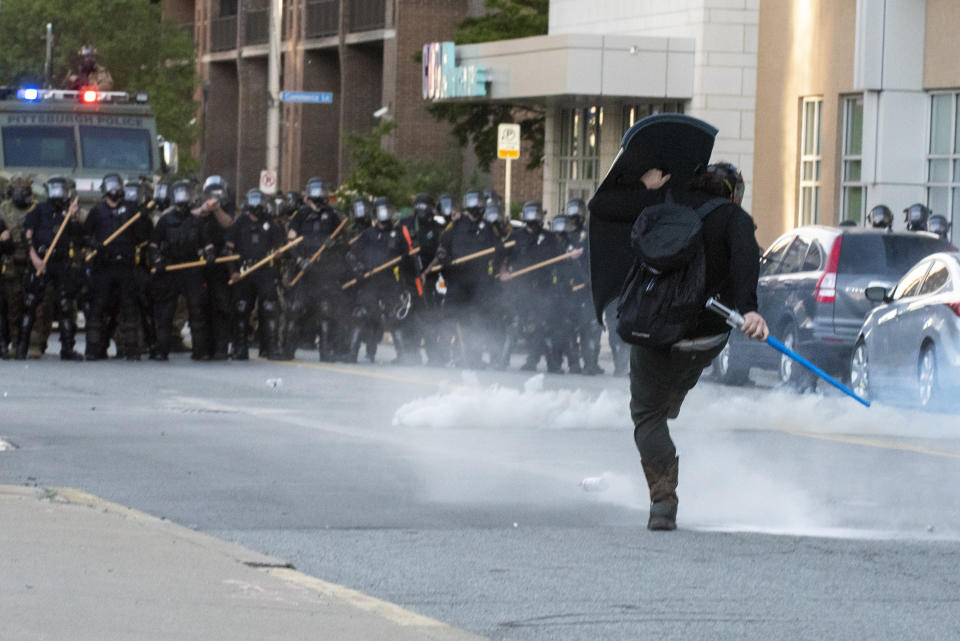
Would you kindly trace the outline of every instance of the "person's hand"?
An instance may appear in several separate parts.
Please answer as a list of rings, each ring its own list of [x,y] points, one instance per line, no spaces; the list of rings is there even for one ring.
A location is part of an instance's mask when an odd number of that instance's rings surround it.
[[[671,177],[671,174],[665,174],[659,169],[653,168],[646,171],[640,179],[648,190],[657,190],[663,187],[668,182]]]
[[[10,231],[8,230],[4,230],[0,235],[0,242],[6,242],[10,240],[11,236]]]
[[[230,277],[228,285],[232,285],[241,280],[241,276],[240,272],[233,272]]]
[[[572,259],[578,259],[582,257],[584,253],[584,249],[581,247],[570,252],[570,255]]]
[[[769,329],[763,317],[756,312],[750,312],[744,315],[744,321],[742,329],[745,335],[754,340],[763,341],[769,336]]]
[[[79,208],[78,202],[78,198],[76,196],[71,202],[68,209],[67,215],[71,217],[76,214]]]

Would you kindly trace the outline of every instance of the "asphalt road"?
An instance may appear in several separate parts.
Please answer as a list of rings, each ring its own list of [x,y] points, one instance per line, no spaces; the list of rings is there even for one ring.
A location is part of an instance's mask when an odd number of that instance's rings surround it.
[[[74,487],[290,561],[299,569],[497,640],[666,639],[957,639],[960,629],[960,416],[918,414],[878,407],[867,411],[841,397],[794,396],[760,387],[733,389],[702,383],[692,394],[673,430],[681,453],[680,531],[647,533],[645,490],[626,409],[626,381],[609,377],[549,376],[372,366],[321,365],[304,351],[302,363],[193,363],[181,356],[166,364],[111,362],[79,364],[50,360],[0,363],[0,438],[16,446],[0,453],[0,483]]]

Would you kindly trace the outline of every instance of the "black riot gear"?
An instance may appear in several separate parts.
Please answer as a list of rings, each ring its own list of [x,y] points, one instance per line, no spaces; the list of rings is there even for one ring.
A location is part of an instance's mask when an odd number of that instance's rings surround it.
[[[541,203],[538,201],[526,201],[522,208],[521,218],[526,225],[532,229],[538,230],[542,228],[544,213]]]
[[[352,202],[351,207],[352,217],[354,224],[359,224],[365,226],[370,226],[372,219],[372,205],[367,199],[357,199]]]
[[[141,183],[129,181],[124,187],[123,194],[123,201],[127,207],[135,210],[143,202],[143,189]]]
[[[582,199],[571,199],[566,206],[566,216],[573,227],[572,231],[578,231],[583,228],[585,222],[587,211],[586,202]]]
[[[243,213],[251,215],[259,219],[262,218],[273,217],[275,210],[271,201],[260,189],[252,189],[247,192],[243,207]]]
[[[868,218],[870,225],[874,228],[892,229],[893,219],[893,215],[890,209],[885,205],[877,205],[869,211]]]
[[[115,202],[119,202],[124,197],[124,180],[117,174],[110,173],[104,176],[100,186],[100,190],[102,195],[109,198]]]
[[[17,176],[12,179],[7,189],[7,194],[17,208],[22,209],[27,209],[31,204],[33,199],[32,186],[32,181],[29,177]]]
[[[416,217],[421,221],[426,221],[432,218],[436,211],[436,203],[431,195],[424,193],[420,193],[415,196],[413,206]]]
[[[49,179],[45,185],[49,202],[57,209],[61,210],[65,209],[68,205],[76,196],[76,186],[72,179],[61,177],[54,177]]]
[[[202,191],[205,199],[216,199],[223,210],[232,215],[234,212],[235,205],[232,191],[228,182],[221,175],[211,175],[204,182]]]
[[[944,216],[937,214],[931,216],[927,222],[927,230],[932,233],[937,234],[941,239],[948,240],[951,224]]]
[[[501,221],[502,214],[502,208],[498,199],[494,198],[488,198],[485,206],[483,218],[485,222],[492,225]]]
[[[454,198],[449,194],[443,194],[439,197],[438,204],[438,209],[441,216],[448,222],[450,222],[455,212],[455,207],[456,207]]]
[[[173,206],[182,211],[187,211],[196,206],[196,200],[195,185],[190,181],[184,180],[180,180],[173,183],[170,189],[171,195],[171,199]]]
[[[931,212],[927,207],[920,203],[915,203],[904,209],[906,227],[908,231],[927,231],[928,222]]]
[[[170,196],[170,186],[167,182],[162,182],[157,185],[154,196],[154,200],[159,210],[163,211],[170,207],[171,203]]]
[[[573,226],[569,217],[560,215],[554,217],[551,221],[550,230],[555,233],[562,234],[573,231]]]
[[[305,189],[305,198],[313,202],[319,206],[328,204],[330,195],[329,190],[325,182],[319,178],[315,177],[308,180]]]
[[[286,193],[278,212],[281,217],[290,218],[296,214],[304,204],[304,200],[300,192],[290,190]]]
[[[470,190],[464,195],[463,208],[465,212],[475,219],[479,217],[482,212],[485,202],[483,194],[480,190]]]
[[[375,203],[376,220],[379,225],[386,227],[392,226],[392,221],[394,213],[394,208],[386,197],[378,197]]]

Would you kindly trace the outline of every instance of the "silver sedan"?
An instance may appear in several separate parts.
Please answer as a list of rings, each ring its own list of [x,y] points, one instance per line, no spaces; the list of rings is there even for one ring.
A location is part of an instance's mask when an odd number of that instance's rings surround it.
[[[960,391],[960,252],[932,254],[913,266],[891,290],[881,286],[868,287],[865,293],[867,298],[880,304],[871,311],[861,329],[851,362],[851,385],[859,394],[882,400],[906,401],[926,408],[943,407],[956,398],[956,392]]]

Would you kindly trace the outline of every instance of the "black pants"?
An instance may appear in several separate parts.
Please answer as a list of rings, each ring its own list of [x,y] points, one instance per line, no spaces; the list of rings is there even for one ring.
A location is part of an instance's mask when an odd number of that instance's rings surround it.
[[[272,267],[264,267],[252,273],[232,286],[232,294],[234,318],[233,353],[235,359],[246,359],[248,355],[248,338],[251,314],[256,304],[258,308],[258,320],[262,351],[261,355],[270,358],[279,358],[279,326],[280,316],[277,271]]]
[[[196,268],[184,270],[158,273],[154,283],[157,342],[157,351],[162,357],[169,354],[172,340],[173,322],[179,296],[183,295],[186,301],[189,317],[193,355],[197,358],[207,355],[206,333],[207,329],[205,282],[202,275]]]
[[[38,309],[43,302],[48,285],[54,287],[56,306],[60,328],[61,355],[72,354],[75,340],[76,328],[76,301],[80,288],[80,276],[75,268],[65,261],[50,260],[43,275],[36,275],[31,268],[24,280],[24,311],[19,328],[18,341],[18,357],[26,357],[30,336],[33,331]],[[43,339],[41,353],[46,349],[46,339]]]
[[[86,354],[88,358],[104,358],[111,338],[108,328],[112,325],[111,318],[116,318],[118,329],[117,341],[118,355],[133,356],[139,354],[138,335],[138,311],[136,307],[136,268],[133,264],[113,263],[102,263],[95,266],[91,274],[89,315],[86,328],[87,335]]]
[[[202,268],[207,286],[207,314],[209,327],[208,332],[208,343],[213,357],[222,358],[227,357],[232,331],[232,320],[231,287],[228,283],[230,274],[229,268],[223,265],[209,265]]]
[[[695,386],[703,371],[722,350],[725,341],[711,349],[700,351],[680,351],[636,345],[632,346],[630,359],[631,413],[635,428],[634,438],[644,465],[662,465],[676,457],[676,449],[669,432],[667,419],[676,418],[687,393]]]

